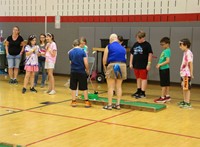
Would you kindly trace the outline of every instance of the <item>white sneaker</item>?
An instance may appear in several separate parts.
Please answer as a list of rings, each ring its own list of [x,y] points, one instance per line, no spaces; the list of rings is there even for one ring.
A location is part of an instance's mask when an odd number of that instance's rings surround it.
[[[52,95],[53,95],[57,92],[54,90],[51,91],[47,94]]]

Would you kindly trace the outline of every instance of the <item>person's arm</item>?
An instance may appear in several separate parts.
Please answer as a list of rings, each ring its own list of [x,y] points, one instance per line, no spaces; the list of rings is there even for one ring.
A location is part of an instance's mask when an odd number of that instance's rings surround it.
[[[157,66],[155,67],[159,69],[160,67],[170,63],[170,58],[166,58],[166,61],[162,63],[155,65]]]
[[[57,53],[57,49],[56,44],[53,45],[56,45],[52,47],[54,48],[49,48],[51,47],[47,46],[47,51],[52,55],[50,56],[55,57]]]
[[[146,69],[148,70],[146,71],[149,71],[151,66],[152,58],[153,54],[151,53],[149,53],[148,57],[148,61]]]
[[[130,54],[130,58],[129,65],[130,69],[133,69],[133,54]]]
[[[107,66],[106,68],[108,56],[108,48],[106,47],[104,51],[103,59],[103,63],[104,71],[106,71],[106,70]]]
[[[194,78],[193,71],[193,62],[189,62],[189,66],[191,77],[192,78]]]
[[[32,48],[26,52],[26,56],[29,56],[38,49],[37,48],[36,46],[33,48]]]
[[[88,59],[89,58],[85,57],[83,59],[85,67],[85,72],[86,70],[87,75],[89,75],[89,66]]]
[[[24,46],[25,48],[26,42],[24,41],[22,41],[20,45],[21,47],[22,45],[22,51],[21,49],[20,55],[22,55],[24,51]]]
[[[8,50],[9,42],[7,41],[5,41],[5,45],[6,55],[10,54],[9,53]]]

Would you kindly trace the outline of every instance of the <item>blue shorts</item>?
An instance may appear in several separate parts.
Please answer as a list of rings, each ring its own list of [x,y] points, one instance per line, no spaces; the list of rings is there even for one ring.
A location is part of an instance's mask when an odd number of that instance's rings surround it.
[[[8,67],[9,68],[19,68],[21,60],[21,55],[20,54],[15,56],[11,55],[7,55]]]

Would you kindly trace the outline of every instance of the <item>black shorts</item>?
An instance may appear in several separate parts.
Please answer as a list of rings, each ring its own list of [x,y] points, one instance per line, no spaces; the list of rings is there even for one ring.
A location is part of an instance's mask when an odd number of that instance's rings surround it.
[[[167,69],[159,70],[160,80],[160,85],[161,87],[170,86],[170,72],[169,68]]]
[[[76,90],[78,85],[78,89],[81,90],[87,90],[88,89],[87,84],[87,74],[85,73],[86,74],[82,73],[71,73],[70,78],[70,89],[72,90]]]

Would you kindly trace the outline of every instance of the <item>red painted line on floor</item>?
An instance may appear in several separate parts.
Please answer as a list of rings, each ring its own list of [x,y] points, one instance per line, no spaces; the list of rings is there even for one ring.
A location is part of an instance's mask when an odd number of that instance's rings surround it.
[[[94,121],[94,122],[97,121],[99,120],[88,119],[86,118],[77,117],[64,115],[58,114],[49,113],[36,111],[32,111],[28,110],[27,112],[37,113],[47,115],[58,116],[68,118],[80,119],[81,120]]]
[[[109,124],[113,125],[125,127],[137,129],[149,131],[160,133],[172,135],[183,137],[191,138],[194,139],[198,139],[199,141],[200,137],[193,136],[181,134],[169,132],[165,131],[157,130],[146,128],[134,126],[121,124],[109,122],[103,122],[102,120],[102,123],[108,124],[111,125]]]
[[[119,114],[114,115],[110,117],[97,121],[84,125],[70,130],[57,134],[43,139],[30,143],[24,146],[30,146],[34,144],[38,144],[39,143],[53,138],[66,134],[74,131],[79,130],[88,126],[95,124],[104,120],[105,120],[119,116],[120,116],[127,113],[131,112],[132,110],[131,111],[127,111]]]
[[[22,110],[23,112],[24,109],[17,108],[4,106],[0,106],[0,108],[5,108],[9,109],[20,110],[21,111]]]

